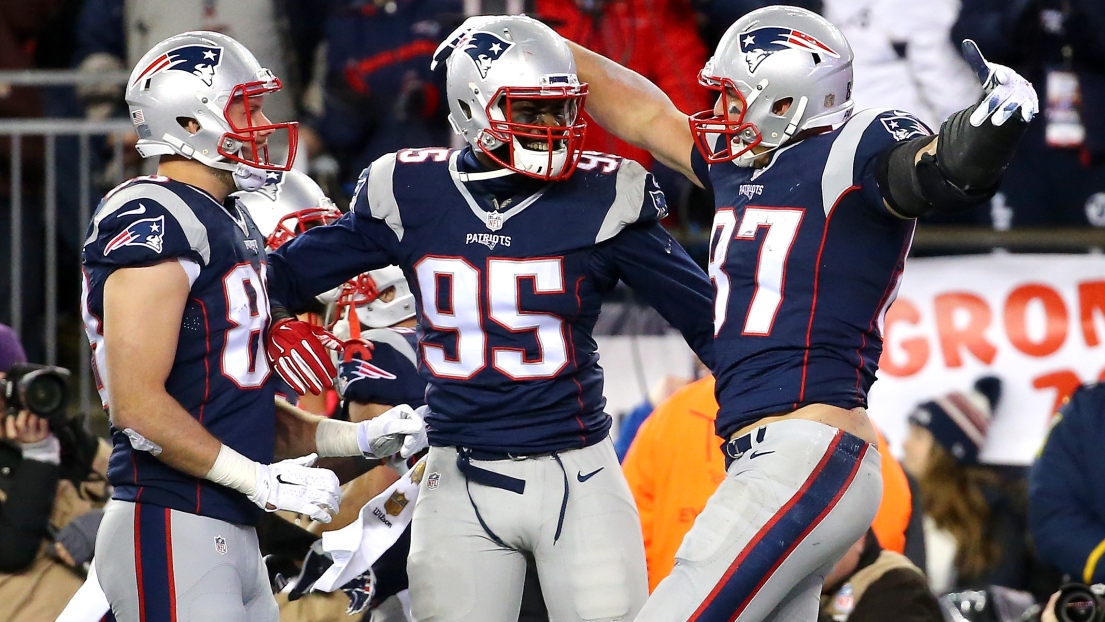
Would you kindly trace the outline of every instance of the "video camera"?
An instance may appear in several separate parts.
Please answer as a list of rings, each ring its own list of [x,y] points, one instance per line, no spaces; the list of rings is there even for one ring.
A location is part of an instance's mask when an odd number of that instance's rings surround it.
[[[16,363],[8,370],[5,378],[0,379],[0,395],[7,404],[7,416],[12,416],[25,409],[42,418],[46,419],[52,431],[56,431],[65,427],[67,419],[66,407],[69,399],[68,380],[71,374],[70,370],[59,367],[28,363]]]
[[[1092,586],[1081,584],[1067,584],[1061,588],[1053,611],[1059,622],[1105,622],[1105,584],[1096,584]]]

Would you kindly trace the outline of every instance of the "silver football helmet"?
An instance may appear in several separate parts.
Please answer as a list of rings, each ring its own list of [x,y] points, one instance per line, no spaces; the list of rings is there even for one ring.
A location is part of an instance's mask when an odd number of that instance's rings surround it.
[[[588,86],[579,82],[573,55],[564,40],[551,29],[538,21],[524,16],[504,16],[487,19],[460,38],[446,61],[449,119],[454,131],[505,168],[535,178],[549,180],[565,179],[573,172],[581,156],[586,125],[581,113]],[[557,116],[561,125],[551,126],[520,121],[511,109],[522,100],[554,100],[559,106]]]
[[[255,108],[251,110],[251,100],[282,89],[281,81],[267,69],[262,68],[251,52],[232,38],[216,32],[196,31],[173,36],[159,43],[143,56],[131,73],[125,94],[133,124],[138,135],[137,149],[143,157],[178,154],[214,168],[235,171],[241,165],[264,170],[288,170],[294,160],[297,138],[297,122],[271,123]],[[267,136],[276,131],[287,131],[289,151],[284,164],[275,164],[269,160]],[[200,126],[194,135],[181,125],[181,119],[194,119]],[[242,103],[244,111],[229,114],[232,104]]]
[[[301,233],[315,226],[329,224],[341,218],[342,213],[326,195],[320,186],[306,174],[293,170],[283,172],[270,171],[264,174],[265,184],[255,190],[237,192],[232,195],[248,213],[265,239],[266,251],[274,251]],[[330,309],[337,302],[344,288],[351,282],[316,295],[318,302]]]
[[[415,316],[415,300],[402,269],[394,265],[379,269],[369,271],[347,282],[343,287],[337,303],[336,318],[347,317],[350,321],[350,330],[353,331],[352,318],[356,317],[360,323],[370,328],[386,328]],[[391,288],[395,288],[395,294],[391,301],[385,303],[379,296]]]
[[[257,190],[237,192],[233,195],[248,212],[261,233],[266,236],[266,249],[272,252],[299,234],[315,226],[328,224],[339,219],[343,215],[317,183],[307,175],[298,171],[291,170],[284,172],[267,172],[265,184]]]
[[[785,144],[801,131],[816,127],[838,125],[850,117],[854,104],[851,98],[853,52],[840,30],[816,13],[792,6],[771,6],[750,12],[730,26],[720,41],[715,52],[700,73],[698,81],[706,87],[720,92],[721,116],[713,110],[692,114],[690,122],[696,145],[709,163],[733,161],[742,166],[750,166],[757,156],[752,150],[757,145],[774,149]]]

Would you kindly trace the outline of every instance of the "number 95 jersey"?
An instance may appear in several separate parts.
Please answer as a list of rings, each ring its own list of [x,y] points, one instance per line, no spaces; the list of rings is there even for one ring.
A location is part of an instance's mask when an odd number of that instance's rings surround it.
[[[110,192],[95,211],[83,249],[84,279],[82,297],[85,329],[91,345],[98,388],[105,409],[110,409],[105,373],[106,351],[102,325],[105,282],[115,270],[178,260],[188,276],[190,289],[180,326],[164,326],[165,331],[180,331],[174,361],[165,385],[166,391],[216,438],[252,460],[267,463],[273,460],[275,383],[263,351],[270,311],[265,286],[266,261],[264,239],[244,210],[231,199],[225,207],[199,188],[161,177],[131,179]],[[116,499],[151,504],[241,524],[255,523],[262,511],[237,491],[174,470],[146,451],[135,450],[124,432],[112,426],[113,449],[108,474]],[[128,378],[111,375],[112,383],[126,383]],[[111,331],[126,331],[127,326],[110,326]]]
[[[351,213],[335,223],[304,232],[270,256],[272,299],[295,307],[315,293],[361,272],[393,263],[403,268],[419,306],[419,372],[427,383],[428,424],[430,444],[527,455],[589,446],[607,437],[611,419],[604,413],[603,376],[593,332],[604,295],[622,279],[678,329],[705,362],[711,362],[710,281],[656,221],[666,213],[664,197],[649,174],[634,161],[588,152],[568,180],[544,183],[515,175],[494,180],[501,193],[497,211],[484,182],[464,181],[479,165],[468,149],[409,149],[377,159],[362,175]]]
[[[886,209],[873,172],[879,155],[900,141],[931,134],[928,128],[907,112],[865,109],[837,129],[779,148],[765,168],[739,167],[727,162],[708,166],[696,148],[691,155],[696,176],[714,193],[716,209],[712,232],[709,273],[715,287],[714,319],[717,395],[720,406],[716,429],[723,438],[763,417],[788,412],[815,402],[847,408],[866,407],[868,389],[873,382],[882,348],[883,317],[897,293],[916,221],[897,218]]]

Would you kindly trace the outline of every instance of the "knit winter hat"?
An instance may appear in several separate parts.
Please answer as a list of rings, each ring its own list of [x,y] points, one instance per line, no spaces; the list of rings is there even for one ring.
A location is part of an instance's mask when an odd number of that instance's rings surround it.
[[[971,391],[953,392],[920,405],[909,416],[909,423],[929,429],[935,440],[951,454],[959,464],[972,465],[977,463],[980,450],[985,441],[992,417],[993,411],[1001,397],[1002,381],[989,375],[978,380]]]
[[[20,340],[13,329],[0,323],[0,372],[7,372],[14,363],[23,363],[27,361],[25,353]]]

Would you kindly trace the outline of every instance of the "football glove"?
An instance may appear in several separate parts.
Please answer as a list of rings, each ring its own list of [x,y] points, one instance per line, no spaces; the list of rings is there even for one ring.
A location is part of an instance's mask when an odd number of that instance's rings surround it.
[[[404,459],[425,448],[428,444],[424,422],[421,416],[407,405],[399,405],[374,418],[358,424],[358,445],[364,456],[370,458],[382,459],[399,452]]]
[[[980,127],[988,117],[995,126],[1000,126],[1017,114],[1027,124],[1039,111],[1038,96],[1030,82],[1006,66],[986,61],[975,42],[967,38],[962,44],[963,56],[982,84],[985,96],[970,116],[970,123],[976,127]]]
[[[327,350],[340,351],[341,342],[325,329],[305,322],[289,318],[278,320],[271,328],[266,348],[267,357],[272,367],[282,379],[301,395],[305,395],[308,391],[318,396],[325,390],[333,387],[333,380],[336,375],[336,368]]]
[[[268,465],[257,464],[257,480],[255,492],[247,496],[251,501],[266,511],[286,510],[307,515],[314,520],[326,523],[331,522],[331,515],[337,513],[342,496],[339,480],[333,472],[322,468],[311,468],[318,456],[312,454],[299,458],[287,460]]]

